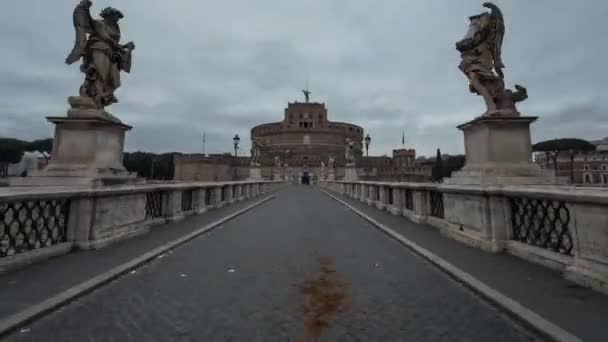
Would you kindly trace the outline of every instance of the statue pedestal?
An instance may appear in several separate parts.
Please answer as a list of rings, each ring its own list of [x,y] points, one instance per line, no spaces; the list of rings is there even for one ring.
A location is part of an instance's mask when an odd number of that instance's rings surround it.
[[[279,169],[274,169],[272,179],[276,181],[280,180],[284,180],[284,173]]]
[[[559,179],[544,171],[536,164],[532,162],[532,156],[530,124],[538,119],[535,117],[523,117],[515,116],[505,117],[496,116],[492,117],[481,117],[457,127],[464,132],[466,161],[462,170],[454,173],[451,177],[444,180],[444,184],[473,185],[549,185],[560,184]]]
[[[249,175],[248,180],[263,180],[261,167],[257,166],[250,166],[249,171]]]
[[[327,174],[326,178],[327,180],[331,180],[331,181],[335,180],[335,171],[332,167],[330,170],[329,168]]]
[[[74,116],[66,117],[47,117],[48,121],[55,124],[55,134],[51,159],[48,165],[42,170],[34,173],[32,177],[16,178],[11,181],[11,186],[98,186],[142,182],[143,180],[137,180],[135,175],[128,172],[122,162],[125,134],[131,127],[119,122],[98,117]]]
[[[358,180],[358,176],[356,166],[354,165],[347,164],[345,168],[345,175],[343,179],[345,181],[356,181]]]

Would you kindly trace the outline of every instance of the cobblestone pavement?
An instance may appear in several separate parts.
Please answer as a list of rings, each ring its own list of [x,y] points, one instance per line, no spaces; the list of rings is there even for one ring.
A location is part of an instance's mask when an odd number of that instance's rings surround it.
[[[277,198],[196,239],[167,255],[51,314],[6,339],[10,341],[311,341],[338,341],[534,341],[539,340],[495,309],[348,210],[314,188],[298,186],[281,191]]]
[[[444,236],[436,229],[426,225],[421,225],[353,199],[338,195],[340,199],[385,225],[422,247],[430,251],[505,295],[524,305],[531,310],[586,342],[608,342],[608,296],[577,285],[566,280],[561,273],[508,254],[497,254],[487,253]]]

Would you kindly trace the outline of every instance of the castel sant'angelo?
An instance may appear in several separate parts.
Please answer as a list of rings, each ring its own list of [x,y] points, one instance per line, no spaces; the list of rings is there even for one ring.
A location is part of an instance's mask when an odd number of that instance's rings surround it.
[[[334,157],[336,165],[343,165],[347,143],[349,139],[355,142],[355,153],[357,158],[362,157],[363,128],[354,124],[329,121],[328,111],[324,103],[314,102],[296,102],[288,104],[284,111],[284,117],[282,121],[278,122],[262,124],[251,129],[251,139],[258,138],[262,145],[260,162],[264,166],[274,166],[275,157],[279,157],[282,163],[294,167],[320,167],[322,161],[327,165],[330,157]]]
[[[305,178],[320,179],[329,174],[328,167],[333,167],[332,175],[338,178],[343,177],[346,163],[346,151],[350,141],[353,146],[352,150],[358,174],[365,179],[394,179],[398,173],[408,172],[398,177],[412,181],[417,181],[428,178],[428,170],[415,165],[416,152],[412,149],[401,149],[393,150],[393,156],[363,156],[364,128],[350,123],[330,121],[326,103],[310,101],[310,92],[304,89],[305,98],[303,102],[296,101],[288,104],[284,111],[282,121],[262,124],[252,128],[250,134],[253,146],[258,145],[258,157],[254,160],[249,156],[242,155],[236,156],[230,153],[204,155],[200,154],[180,155],[175,156],[175,180],[217,181],[248,178],[253,164],[260,169],[260,176],[267,179],[281,178],[298,179]],[[252,156],[256,151],[252,149]]]

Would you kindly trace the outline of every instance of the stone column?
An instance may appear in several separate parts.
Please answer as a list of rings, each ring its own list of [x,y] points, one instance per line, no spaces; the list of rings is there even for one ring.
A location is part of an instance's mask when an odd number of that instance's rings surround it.
[[[71,200],[68,223],[67,235],[68,241],[74,241],[76,248],[85,250],[90,248],[90,240],[92,236],[92,225],[94,213],[94,203],[95,199],[91,198],[77,198]]]
[[[375,205],[376,199],[377,186],[373,184],[369,184],[369,191],[367,199],[367,204],[371,206],[374,205]]]
[[[214,205],[216,208],[220,208],[224,206],[225,204],[225,198],[223,202],[222,199],[222,186],[216,186],[215,188],[214,186],[215,198]]]
[[[193,191],[193,202],[194,210],[199,214],[201,214],[207,211],[207,207],[205,204],[205,200],[207,188],[198,188],[194,190]]]
[[[172,221],[179,221],[185,217],[181,211],[182,189],[177,190],[170,190],[166,192],[167,196],[168,196],[166,210],[166,214],[167,220]]]
[[[379,185],[379,198],[375,203],[377,208],[383,210],[386,208],[387,200],[387,195],[386,187],[381,185],[380,187]]]
[[[392,194],[392,198],[393,204],[390,209],[391,213],[395,215],[401,215],[402,213],[403,204],[401,203],[402,195],[401,197],[402,191],[404,189],[402,189],[398,187],[393,187]]]
[[[226,196],[225,201],[229,204],[231,204],[235,202],[234,191],[234,185],[229,185],[225,187],[226,191],[225,196]]]
[[[251,197],[251,185],[249,184],[243,184],[244,194],[244,199],[250,199]]]
[[[428,201],[428,192],[425,190],[412,190],[413,203],[414,209],[414,214],[411,218],[414,222],[419,223],[425,223],[429,214]]]

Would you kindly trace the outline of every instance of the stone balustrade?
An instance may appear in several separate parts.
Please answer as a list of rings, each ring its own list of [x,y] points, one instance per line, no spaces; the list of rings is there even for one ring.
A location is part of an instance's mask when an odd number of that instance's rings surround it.
[[[5,188],[0,191],[0,272],[53,256],[64,254],[74,249],[96,249],[120,240],[148,232],[151,226],[178,220],[193,214],[202,214],[208,210],[265,194],[283,186],[283,181],[256,181],[209,183],[194,182],[190,183],[152,184],[84,189],[79,188]]]
[[[495,186],[453,185],[426,183],[400,183],[353,181],[322,181],[321,187],[361,201],[396,215],[402,215],[414,222],[425,224],[438,228],[442,234],[472,246],[494,253],[505,252],[562,272],[565,277],[579,284],[608,293],[608,190],[551,186]]]

